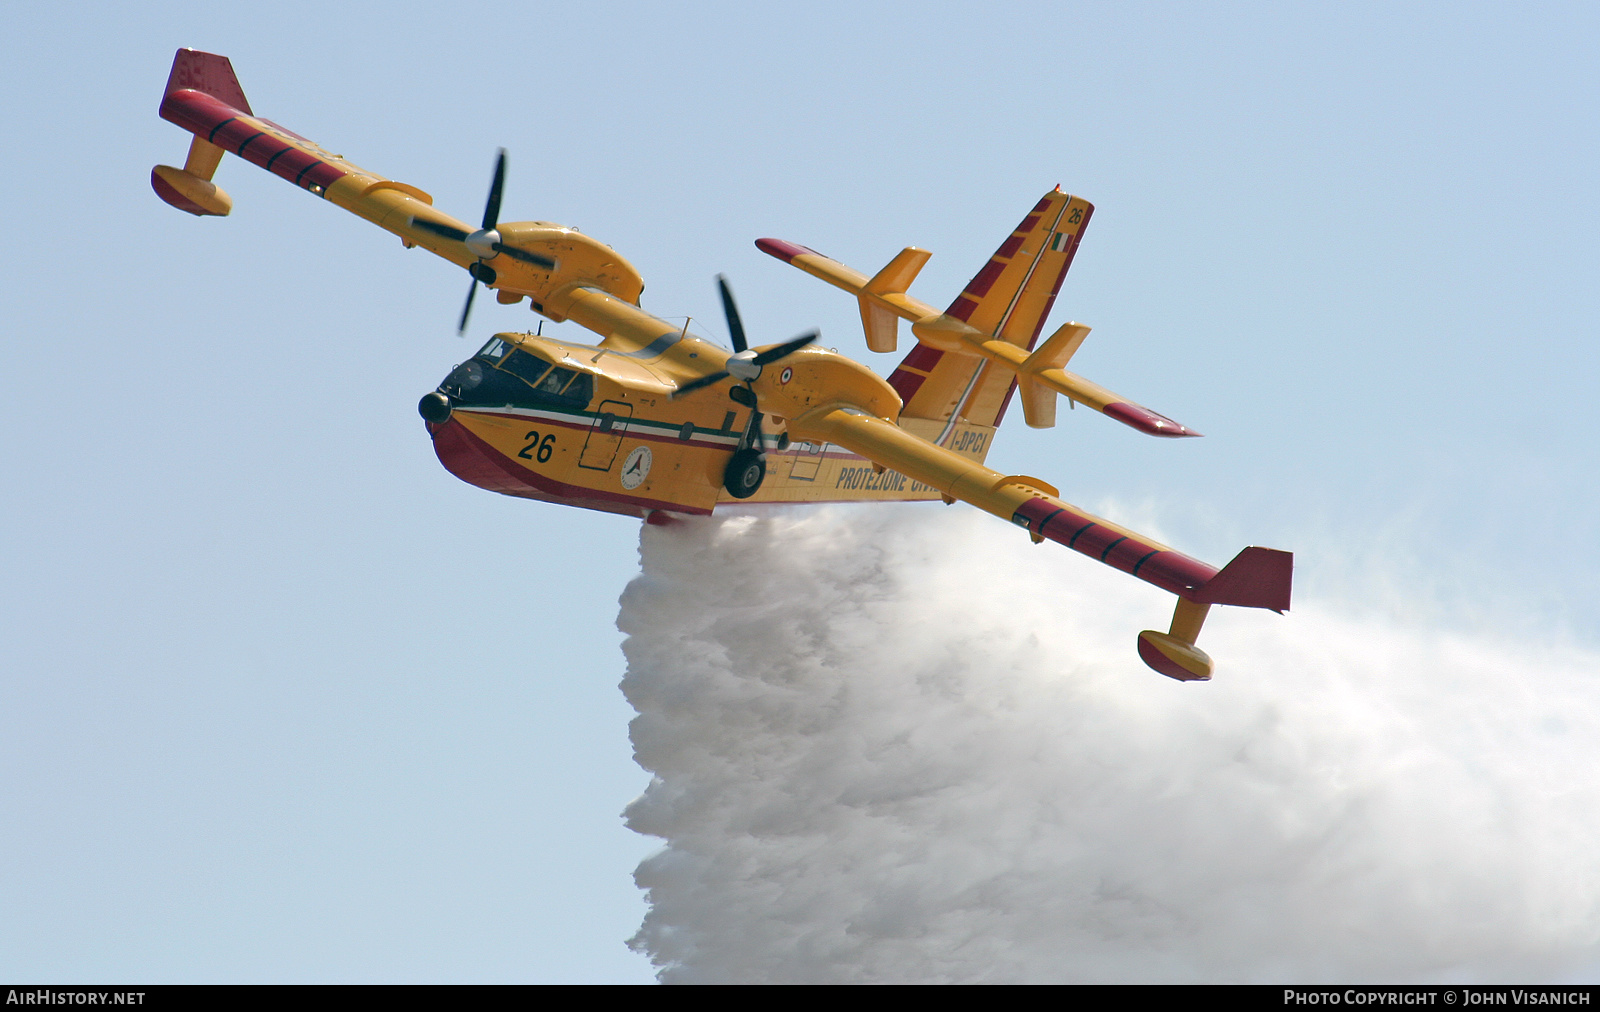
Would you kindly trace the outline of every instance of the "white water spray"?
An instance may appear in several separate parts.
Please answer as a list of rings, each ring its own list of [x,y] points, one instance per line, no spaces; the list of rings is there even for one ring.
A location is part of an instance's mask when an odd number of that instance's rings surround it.
[[[632,945],[652,956],[666,982],[884,982],[1534,980],[1586,973],[1600,959],[1600,782],[1600,658],[1346,620],[1305,601],[1290,615],[1215,609],[1202,639],[1218,666],[1211,684],[1176,684],[1143,667],[1134,653],[1139,628],[1164,628],[1172,598],[968,510],[881,507],[778,511],[643,530],[643,570],[621,599],[636,757],[656,778],[626,813],[630,827],[666,841],[636,872],[651,908]]]

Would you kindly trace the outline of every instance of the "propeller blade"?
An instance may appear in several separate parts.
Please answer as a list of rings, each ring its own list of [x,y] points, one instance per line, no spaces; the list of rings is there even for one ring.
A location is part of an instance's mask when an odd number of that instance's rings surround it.
[[[452,226],[422,218],[413,217],[411,224],[415,228],[434,233],[442,237],[459,241],[464,241],[469,233],[464,230]]]
[[[700,389],[714,384],[730,376],[727,371],[720,371],[701,377],[681,386],[668,397],[674,399]]]
[[[725,275],[718,275],[717,280],[733,347],[736,352],[747,351],[747,341],[741,318]]]
[[[464,335],[466,329],[476,290],[478,283],[476,278],[470,283],[469,292],[463,310],[458,327],[458,335]]]
[[[492,246],[497,252],[505,254],[515,259],[541,267],[548,270],[553,270],[556,265],[553,259],[501,243],[496,243]]]
[[[500,209],[507,162],[506,151],[502,147],[499,151],[492,183],[482,225],[482,229],[492,229],[497,225]]]
[[[758,366],[762,366],[778,360],[817,340],[820,335],[819,331],[814,330],[786,343],[759,353],[754,356],[753,362]]]

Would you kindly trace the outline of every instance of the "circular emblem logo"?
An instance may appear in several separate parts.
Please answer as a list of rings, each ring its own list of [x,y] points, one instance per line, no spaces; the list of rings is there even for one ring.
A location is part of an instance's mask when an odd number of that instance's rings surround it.
[[[621,483],[624,489],[631,490],[637,488],[647,477],[651,467],[652,457],[650,449],[646,446],[641,445],[631,451],[624,463],[621,473]]]
[[[780,374],[780,384],[788,384],[791,380],[793,376],[793,371],[791,367],[785,367]]]

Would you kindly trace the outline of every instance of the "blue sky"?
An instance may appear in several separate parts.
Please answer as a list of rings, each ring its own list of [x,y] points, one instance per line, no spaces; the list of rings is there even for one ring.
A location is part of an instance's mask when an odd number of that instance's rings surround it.
[[[1176,546],[1218,564],[1247,542],[1297,550],[1299,593],[1415,621],[1594,647],[1600,607],[1595,398],[1597,86],[1592,7],[1472,5],[815,5],[777,13],[741,5],[228,6],[38,7],[14,16],[0,69],[11,148],[3,362],[15,411],[3,458],[5,672],[2,678],[0,972],[36,980],[647,980],[650,966],[622,946],[644,910],[629,873],[652,845],[622,828],[619,811],[647,782],[628,751],[615,600],[636,568],[636,523],[495,496],[456,482],[434,460],[413,406],[477,341],[535,318],[479,298],[469,341],[452,336],[466,275],[234,159],[217,176],[236,202],[230,219],[191,219],[149,191],[149,166],[182,161],[188,136],[155,115],[173,49],[186,45],[230,55],[256,111],[474,218],[500,145],[512,158],[503,218],[561,220],[615,245],[646,277],[645,307],[721,330],[712,276],[729,272],[754,339],[777,340],[818,325],[826,343],[891,369],[864,349],[852,300],[754,250],[758,235],[797,240],[870,272],[908,243],[934,251],[913,292],[944,305],[1042,192],[1059,183],[1098,208],[1053,317],[1095,327],[1073,368],[1208,435],[1203,440],[1154,441],[1083,411],[1035,433],[1013,416],[990,461],[1003,472],[1038,474],[1082,506],[1155,519]]]

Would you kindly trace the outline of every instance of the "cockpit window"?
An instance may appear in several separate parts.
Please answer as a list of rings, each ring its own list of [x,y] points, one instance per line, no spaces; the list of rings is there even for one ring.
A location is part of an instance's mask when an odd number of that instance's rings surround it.
[[[579,373],[564,387],[561,397],[577,405],[588,405],[594,398],[594,376],[588,373]]]
[[[567,387],[576,374],[574,371],[557,367],[551,369],[535,387],[539,392],[551,395],[560,395]]]
[[[594,377],[588,373],[554,365],[540,356],[518,348],[497,338],[493,340],[473,359],[459,367],[446,380],[442,388],[462,406],[483,405],[528,407],[557,406],[572,408],[585,406],[593,399]]]
[[[589,374],[551,364],[539,357],[519,349],[513,349],[501,362],[499,368],[527,382],[540,398],[586,404],[592,399],[593,379]]]
[[[517,376],[532,385],[537,386],[546,373],[551,370],[551,365],[542,359],[521,350],[513,350],[500,363],[500,368]]]

